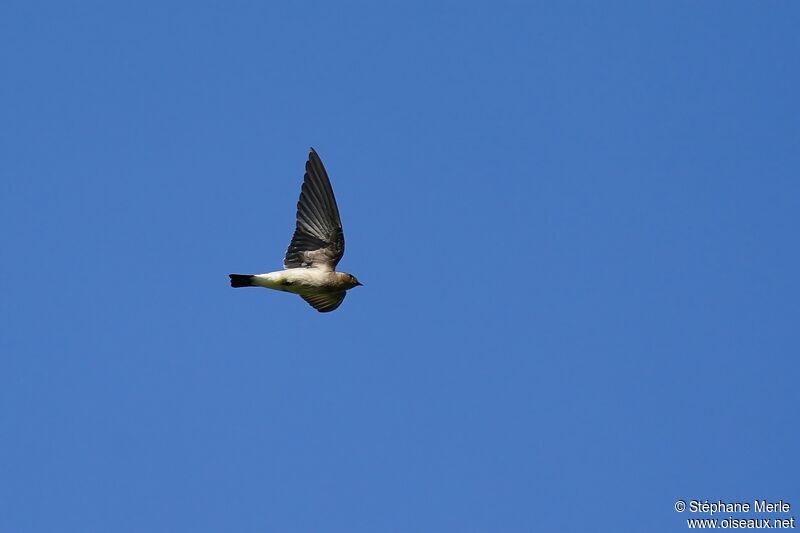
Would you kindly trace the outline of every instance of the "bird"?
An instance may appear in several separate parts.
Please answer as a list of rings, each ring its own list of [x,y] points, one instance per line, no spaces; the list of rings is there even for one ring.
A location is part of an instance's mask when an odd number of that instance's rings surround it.
[[[337,203],[326,171],[318,154],[312,147],[305,165],[305,173],[297,206],[295,230],[283,260],[284,270],[259,274],[229,274],[231,287],[262,287],[296,294],[321,313],[332,312],[340,306],[346,295],[346,291],[362,284],[351,274],[334,270],[344,253],[345,241]]]

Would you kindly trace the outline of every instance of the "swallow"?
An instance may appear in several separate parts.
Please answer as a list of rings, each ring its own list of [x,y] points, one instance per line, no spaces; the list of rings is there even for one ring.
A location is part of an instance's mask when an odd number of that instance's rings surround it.
[[[305,167],[305,174],[297,207],[295,231],[284,257],[283,270],[261,274],[229,274],[231,286],[235,288],[244,287],[262,287],[297,294],[319,312],[331,312],[340,306],[346,295],[346,291],[362,284],[352,274],[334,270],[344,253],[345,241],[338,208],[328,175],[316,151],[311,148]]]

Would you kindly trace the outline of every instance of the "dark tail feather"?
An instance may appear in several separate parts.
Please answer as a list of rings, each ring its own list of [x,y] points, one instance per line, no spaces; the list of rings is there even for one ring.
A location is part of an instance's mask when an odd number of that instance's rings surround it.
[[[252,281],[253,275],[229,274],[231,286],[235,288],[253,286]]]

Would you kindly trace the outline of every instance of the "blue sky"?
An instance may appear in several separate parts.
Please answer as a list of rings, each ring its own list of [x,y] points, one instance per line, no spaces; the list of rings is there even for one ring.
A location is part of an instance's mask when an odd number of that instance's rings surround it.
[[[797,228],[800,223],[800,77],[797,67],[800,8],[791,3],[715,2],[312,3],[254,2],[78,3],[5,1],[0,9],[0,231],[3,334],[0,338],[0,531],[15,532],[379,532],[680,531],[686,517],[672,510],[676,498],[741,501],[782,498],[800,509],[797,413],[800,340]],[[339,267],[364,281],[334,314],[319,314],[293,295],[228,287],[227,273],[278,270],[292,231],[307,147],[315,146],[328,168],[342,215],[348,249]]]

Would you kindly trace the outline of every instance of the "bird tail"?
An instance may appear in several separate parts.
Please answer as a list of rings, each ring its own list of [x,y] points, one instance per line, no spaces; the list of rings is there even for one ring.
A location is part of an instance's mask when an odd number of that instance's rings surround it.
[[[252,280],[254,277],[253,275],[229,274],[231,287],[235,288],[253,286]]]

